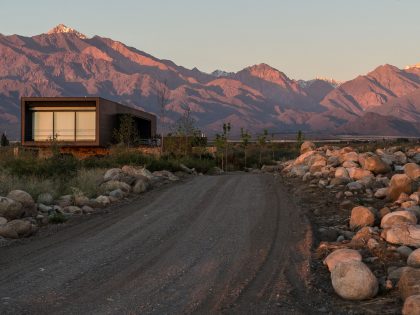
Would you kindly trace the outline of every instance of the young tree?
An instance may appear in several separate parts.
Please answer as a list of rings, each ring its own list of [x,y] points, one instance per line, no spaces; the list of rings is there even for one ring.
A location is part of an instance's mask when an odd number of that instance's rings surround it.
[[[0,142],[0,146],[4,147],[9,145],[9,141],[5,133],[2,133],[1,139]]]
[[[228,169],[228,148],[229,142],[228,144],[228,139],[231,129],[231,124],[229,121],[226,125],[226,123],[223,124],[223,132],[225,139],[226,143],[225,148],[226,164],[225,162],[226,172]]]
[[[164,139],[164,135],[166,127],[165,118],[167,107],[169,103],[170,91],[167,84],[167,80],[164,80],[163,82],[156,86],[156,91],[157,103],[159,110],[160,114],[159,121],[160,119],[161,131],[160,156],[161,154],[161,157],[163,153]]]
[[[260,151],[259,154],[259,164],[261,167],[262,161],[262,152],[266,145],[268,133],[268,130],[266,129],[264,129],[263,134],[259,136],[258,137],[258,143]]]
[[[200,132],[196,126],[196,121],[191,114],[191,110],[189,106],[184,106],[184,112],[182,116],[178,120],[175,125],[175,130],[174,132],[176,136],[184,137],[185,141],[184,155],[187,155],[188,148],[192,145],[192,139],[199,136]]]
[[[245,169],[247,166],[247,148],[251,139],[251,135],[249,134],[248,130],[244,131],[244,130],[242,127],[240,131],[241,133],[241,145],[244,151],[244,161]]]
[[[215,141],[216,142],[214,142],[217,149],[217,154],[216,156],[220,154],[221,156],[221,169],[224,170],[224,151],[226,144],[226,139],[224,134],[216,134]]]
[[[297,134],[296,143],[297,149],[299,150],[301,146],[304,141],[304,136],[301,130],[299,130]]]
[[[134,117],[130,114],[124,114],[119,117],[119,124],[118,128],[114,129],[113,134],[116,141],[121,144],[127,145],[127,147],[135,144],[140,138],[138,130],[135,123]]]

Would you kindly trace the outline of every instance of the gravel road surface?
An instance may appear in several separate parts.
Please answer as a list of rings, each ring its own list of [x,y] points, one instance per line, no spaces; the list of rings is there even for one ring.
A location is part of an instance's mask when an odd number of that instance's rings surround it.
[[[55,233],[43,234],[11,246],[0,248],[0,314],[304,314],[311,313],[311,300],[306,291],[306,280],[309,272],[308,261],[312,239],[309,224],[279,182],[271,175],[238,173],[224,176],[201,176],[158,189],[106,212],[66,224]]]

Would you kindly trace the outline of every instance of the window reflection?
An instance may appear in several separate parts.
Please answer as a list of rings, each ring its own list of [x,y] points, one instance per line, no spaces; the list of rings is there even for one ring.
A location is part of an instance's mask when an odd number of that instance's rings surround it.
[[[34,111],[32,117],[32,136],[34,141],[48,141],[54,139],[60,141],[96,141],[96,112],[92,111]]]

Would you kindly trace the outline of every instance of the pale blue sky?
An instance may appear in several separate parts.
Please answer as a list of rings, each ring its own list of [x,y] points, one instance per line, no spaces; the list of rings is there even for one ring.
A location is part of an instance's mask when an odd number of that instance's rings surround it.
[[[98,35],[115,39],[163,59],[169,59],[188,68],[196,67],[207,72],[220,68],[229,71],[237,71],[249,65],[265,62],[281,70],[294,79],[308,79],[318,76],[333,77],[339,80],[346,80],[367,72],[381,64],[389,63],[401,67],[420,62],[420,0],[213,0],[209,1],[191,0],[121,0],[117,1],[97,0],[58,0],[15,0],[2,2],[0,9],[0,34],[17,34],[29,36],[45,32],[57,24],[63,23],[89,36]]]

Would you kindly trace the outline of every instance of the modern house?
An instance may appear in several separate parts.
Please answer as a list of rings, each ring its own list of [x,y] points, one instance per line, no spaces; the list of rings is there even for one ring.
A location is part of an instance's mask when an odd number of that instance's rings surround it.
[[[106,147],[114,142],[113,135],[113,131],[118,127],[120,119],[118,118],[123,114],[129,114],[133,117],[141,139],[151,139],[155,137],[156,133],[156,116],[146,112],[98,97],[23,97],[21,100],[21,142],[23,146],[32,146],[39,147],[51,145],[51,140],[55,140],[64,146],[73,147]]]

